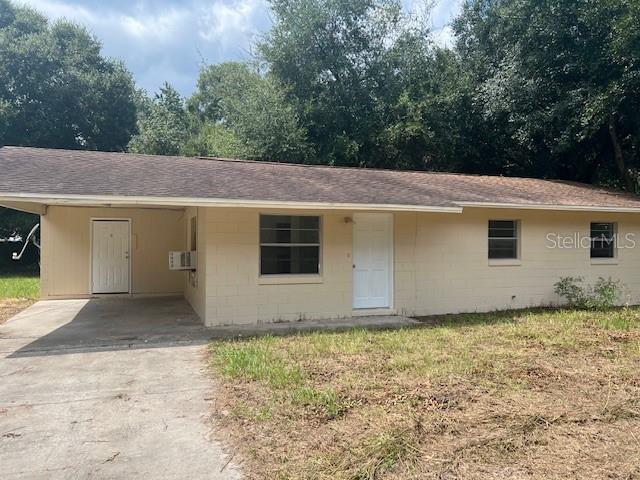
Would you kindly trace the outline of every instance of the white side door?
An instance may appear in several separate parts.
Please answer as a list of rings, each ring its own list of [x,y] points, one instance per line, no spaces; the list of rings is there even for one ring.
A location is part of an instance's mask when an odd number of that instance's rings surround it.
[[[129,222],[125,220],[92,220],[92,293],[128,293],[130,282],[129,276],[130,236]]]
[[[363,213],[354,215],[353,246],[353,308],[357,309],[380,308],[391,308],[392,258],[392,231],[393,219],[392,214],[373,214]]]

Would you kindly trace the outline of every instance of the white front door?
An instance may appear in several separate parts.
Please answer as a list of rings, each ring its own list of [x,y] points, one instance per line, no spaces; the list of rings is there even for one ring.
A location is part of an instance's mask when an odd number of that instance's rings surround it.
[[[129,293],[129,255],[130,241],[129,222],[125,220],[92,220],[92,293]]]
[[[393,219],[392,214],[375,214],[363,213],[354,215],[353,240],[353,308],[357,309],[380,308],[391,308],[392,249],[393,237],[392,233]]]

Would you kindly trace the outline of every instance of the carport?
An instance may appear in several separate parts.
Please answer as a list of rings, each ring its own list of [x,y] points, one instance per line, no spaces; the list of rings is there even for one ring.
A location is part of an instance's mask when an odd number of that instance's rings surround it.
[[[19,314],[3,326],[2,343],[2,354],[13,357],[52,355],[88,351],[140,348],[148,348],[154,346],[188,344],[205,344],[211,335],[204,327],[191,307],[181,296],[171,297],[125,297],[59,300],[37,303]]]
[[[169,269],[169,252],[195,249],[190,233],[194,216],[188,207],[161,205],[114,205],[85,200],[67,203],[45,198],[27,202],[0,199],[1,206],[40,215],[41,241],[41,298],[47,300],[108,298],[112,300],[120,298],[123,302],[69,302],[70,312],[78,305],[83,305],[83,311],[114,308],[113,318],[125,319],[129,322],[143,318],[141,307],[154,305],[152,301],[128,302],[124,300],[164,297],[192,301],[195,279],[184,271]],[[199,314],[190,310],[191,319],[198,319]],[[127,305],[133,309],[126,312]]]

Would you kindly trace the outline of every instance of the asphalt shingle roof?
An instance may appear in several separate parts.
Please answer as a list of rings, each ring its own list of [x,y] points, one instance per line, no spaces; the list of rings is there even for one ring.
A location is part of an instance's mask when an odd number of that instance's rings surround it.
[[[6,146],[0,149],[0,194],[76,195],[250,200],[276,202],[307,202],[445,207],[455,207],[465,203],[510,204],[528,206],[542,205],[640,208],[640,197],[625,193],[578,183],[524,178],[351,168],[230,160],[211,158],[197,158],[31,148]]]

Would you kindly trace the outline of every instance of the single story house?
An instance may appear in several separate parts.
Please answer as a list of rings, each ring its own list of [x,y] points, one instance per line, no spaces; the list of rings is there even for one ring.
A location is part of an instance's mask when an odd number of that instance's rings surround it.
[[[577,183],[520,178],[302,165],[207,158],[193,158],[13,147],[0,148],[0,205],[41,215],[41,279],[43,299],[83,298],[98,295],[184,295],[206,325],[247,324],[379,314],[421,315],[494,310],[558,303],[553,284],[563,275],[581,276],[590,282],[601,276],[622,280],[629,292],[624,301],[640,304],[640,248],[633,248],[640,235],[640,197]],[[170,270],[169,252],[196,252],[190,271]]]

